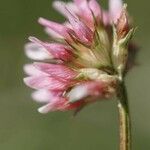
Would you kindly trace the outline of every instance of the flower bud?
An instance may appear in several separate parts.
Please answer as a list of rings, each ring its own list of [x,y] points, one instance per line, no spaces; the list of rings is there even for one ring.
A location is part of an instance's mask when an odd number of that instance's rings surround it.
[[[115,27],[113,27],[114,32],[114,36],[112,50],[112,59],[115,70],[117,71],[120,77],[122,77],[124,73],[126,66],[128,58],[128,45],[135,31],[135,29],[134,28],[129,30],[129,31],[125,37],[120,39],[118,39],[117,31]]]
[[[117,22],[116,27],[118,38],[119,39],[120,39],[126,36],[126,35],[129,31],[129,27],[128,16],[126,9],[127,5],[124,5],[123,9],[121,13],[121,15]]]
[[[118,73],[121,79],[124,74],[128,58],[128,45],[132,37],[135,30],[136,29],[132,28],[130,29],[129,25],[129,21],[128,17],[127,10],[126,11],[127,6],[125,3],[121,13],[120,17],[117,22],[116,25],[113,26],[113,37],[112,54],[112,61],[115,69]]]

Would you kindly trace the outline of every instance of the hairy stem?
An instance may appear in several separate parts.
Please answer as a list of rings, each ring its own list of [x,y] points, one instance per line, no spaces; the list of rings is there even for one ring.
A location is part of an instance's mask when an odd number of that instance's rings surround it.
[[[120,150],[131,150],[131,128],[130,115],[129,111],[128,100],[126,88],[124,82],[120,81],[118,88],[118,94],[117,92],[118,102],[119,117],[119,121],[120,135]]]

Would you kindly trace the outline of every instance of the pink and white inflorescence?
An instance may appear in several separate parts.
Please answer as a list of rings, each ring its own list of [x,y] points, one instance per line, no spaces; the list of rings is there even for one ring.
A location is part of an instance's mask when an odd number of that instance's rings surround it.
[[[109,10],[107,11],[102,8],[96,0],[75,0],[72,2],[54,1],[53,4],[54,8],[66,17],[66,22],[61,24],[43,18],[39,18],[38,22],[45,27],[45,30],[51,38],[51,42],[45,42],[33,37],[29,37],[30,42],[25,45],[25,51],[27,56],[35,61],[33,64],[28,64],[23,67],[28,76],[23,81],[30,87],[36,90],[32,95],[33,99],[45,105],[37,110],[41,113],[46,113],[52,111],[64,111],[73,109],[77,111],[87,104],[106,98],[107,99],[111,97],[115,94],[118,78],[117,74],[123,73],[125,60],[121,61],[120,60],[119,52],[112,52],[115,46],[121,46],[118,44],[121,40],[126,43],[129,39],[130,33],[127,17],[126,9],[121,0],[109,0]],[[115,61],[111,58],[114,57]]]

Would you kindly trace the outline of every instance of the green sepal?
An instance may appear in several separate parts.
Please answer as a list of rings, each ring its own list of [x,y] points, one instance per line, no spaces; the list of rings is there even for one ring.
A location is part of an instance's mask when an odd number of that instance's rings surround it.
[[[128,57],[128,45],[135,32],[136,28],[134,28],[130,29],[130,30],[124,38],[120,39],[118,39],[118,37],[116,29],[114,25],[113,26],[113,38],[112,53],[112,59],[113,65],[115,69],[121,77],[123,76],[125,69]]]

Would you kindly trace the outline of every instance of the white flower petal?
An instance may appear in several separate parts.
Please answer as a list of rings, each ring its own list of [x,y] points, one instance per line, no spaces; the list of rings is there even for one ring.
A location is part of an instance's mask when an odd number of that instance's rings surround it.
[[[43,89],[39,90],[38,90],[32,93],[32,98],[36,101],[42,103],[47,103],[51,101],[51,99],[53,99],[54,98],[51,92],[47,90]]]
[[[51,112],[51,104],[46,104],[48,105],[45,105],[39,108],[38,111],[40,113],[45,114],[49,112],[50,110]]]
[[[88,94],[88,91],[86,87],[83,85],[79,85],[75,87],[68,93],[68,97],[70,102],[74,102],[83,99],[81,98],[85,98]]]
[[[110,15],[112,19],[112,21],[116,23],[121,14],[122,8],[123,8],[123,4],[122,0],[109,0],[109,7]]]
[[[50,37],[51,37],[55,39],[63,39],[63,36],[62,36],[53,30],[47,27],[46,26],[45,31]]]
[[[41,71],[38,69],[32,64],[26,64],[23,69],[24,69],[24,71],[27,75],[31,76],[35,76],[48,75],[46,73]]]
[[[45,60],[53,58],[52,57],[46,50],[45,48],[35,43],[34,43],[30,42],[32,43],[27,43],[25,46],[25,52],[27,56],[31,59],[36,60]]]

